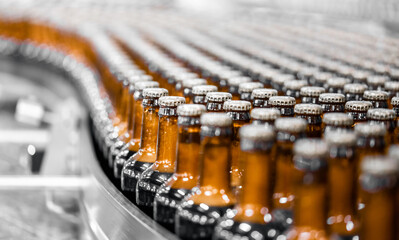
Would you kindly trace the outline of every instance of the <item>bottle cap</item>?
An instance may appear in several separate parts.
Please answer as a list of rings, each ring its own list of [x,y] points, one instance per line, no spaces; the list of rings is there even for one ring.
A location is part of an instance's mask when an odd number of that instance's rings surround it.
[[[251,97],[257,99],[268,99],[273,96],[277,96],[278,93],[277,90],[268,88],[258,88],[253,90],[252,93]]]
[[[397,175],[398,171],[398,162],[393,159],[389,157],[384,156],[380,155],[382,156],[368,156],[363,159],[361,166],[362,173],[365,173],[375,175],[390,175],[392,174]]]
[[[322,107],[320,105],[316,104],[308,104],[302,103],[304,104],[296,104],[294,108],[295,115],[296,114],[313,115],[319,115],[323,113]]]
[[[201,114],[206,112],[206,108],[204,105],[200,104],[183,104],[177,107],[177,114],[180,116],[188,116],[192,117],[196,116],[200,116]]]
[[[143,82],[138,82],[134,83],[134,89],[137,90],[143,90],[147,88],[157,88],[159,87],[159,83],[154,81],[145,81]]]
[[[226,111],[249,111],[251,108],[251,104],[249,101],[237,100],[228,100],[230,101],[225,101],[223,105],[223,109]]]
[[[370,74],[369,72],[361,70],[356,70],[352,72],[351,75],[353,78],[354,79],[358,82],[366,82],[367,78]]]
[[[227,114],[223,113],[205,113],[201,115],[201,120],[200,118],[201,125],[211,126],[222,127],[228,127],[232,126],[232,120]]]
[[[368,100],[380,101],[384,100],[388,100],[389,96],[388,92],[375,90],[367,90],[369,91],[365,91],[363,95],[363,99]]]
[[[223,79],[227,79],[226,80],[230,78],[235,77],[241,76],[241,72],[239,71],[229,69],[227,70],[223,70],[223,71],[219,73],[219,77]]]
[[[168,90],[163,88],[147,88],[143,90],[143,96],[146,97],[155,98],[159,98],[163,96],[167,96],[168,94]]]
[[[284,82],[284,86],[286,89],[293,90],[299,90],[303,87],[307,85],[307,81],[303,80],[292,80]]]
[[[331,78],[327,80],[327,84],[329,87],[338,88],[343,88],[345,84],[346,84],[350,83],[350,80],[346,78]]]
[[[368,76],[367,79],[367,84],[371,86],[384,86],[384,85],[387,80],[388,79],[384,76],[376,75],[372,75],[374,76]]]
[[[195,85],[197,86],[193,86],[192,91],[193,94],[198,95],[205,95],[210,92],[215,92],[219,89],[215,86],[211,85]]]
[[[395,107],[398,107],[399,105],[399,97],[393,97],[391,100],[391,105]]]
[[[323,158],[327,157],[328,152],[328,148],[326,143],[323,140],[319,139],[300,139],[295,142],[294,147],[294,154],[296,157],[311,158]]]
[[[336,131],[332,130],[334,131],[327,131],[324,138],[327,144],[331,146],[331,145],[338,146],[352,146],[356,145],[357,138],[356,134],[352,131]]]
[[[271,96],[268,101],[268,105],[275,106],[291,106],[291,107],[295,105],[296,101],[295,102],[295,98],[288,96]]]
[[[367,112],[367,118],[370,120],[394,120],[396,116],[396,115],[395,111],[391,109],[379,108],[375,108],[373,109],[369,109]]]
[[[278,109],[272,108],[255,108],[251,111],[250,115],[252,119],[259,120],[267,121],[271,120],[275,120],[280,117],[280,112]]]
[[[307,124],[306,120],[305,120],[301,118],[288,117],[286,118],[279,118],[275,120],[275,128],[279,131],[295,133],[299,133],[307,131],[306,130]]]
[[[319,102],[322,103],[344,103],[345,101],[345,96],[343,94],[335,93],[322,93],[324,94],[320,94],[319,98]]]
[[[204,79],[196,78],[194,79],[187,79],[182,81],[182,83],[183,87],[188,88],[192,88],[194,86],[207,84],[207,81]]]
[[[185,103],[185,99],[184,97],[172,96],[164,96],[159,98],[159,102],[158,103],[160,107],[176,107]]]
[[[242,139],[246,139],[256,141],[269,141],[274,139],[275,138],[275,134],[272,127],[268,126],[256,125],[250,124],[244,126],[240,128],[239,132],[241,140]]]
[[[385,81],[384,88],[387,91],[399,91],[399,82],[395,81],[387,81],[386,83]]]
[[[294,76],[290,74],[279,74],[273,77],[275,78],[272,78],[272,82],[277,84],[279,85],[283,85],[286,81],[293,80],[294,78]]]
[[[321,95],[319,94],[325,93],[325,89],[323,87],[311,86],[305,86],[300,89],[300,95],[306,97],[318,97]]]
[[[352,83],[348,84],[345,84],[344,88],[344,92],[346,93],[357,94],[363,94],[367,89],[367,85],[359,83]]]
[[[259,88],[263,88],[263,84],[259,82],[245,82],[247,83],[243,83],[239,84],[239,93],[250,93],[255,89]]]
[[[368,110],[372,108],[373,106],[371,102],[367,101],[348,101],[345,105],[345,109],[348,111],[359,111],[363,112]]]
[[[380,124],[361,123],[357,124],[356,123],[355,130],[354,128],[356,134],[359,136],[372,137],[385,136],[386,132],[386,128],[381,124]]]
[[[332,78],[334,76],[330,73],[326,72],[317,72],[319,73],[315,73],[314,77],[317,82],[322,83],[327,83],[328,79]]]
[[[129,81],[130,83],[134,83],[144,81],[153,81],[153,77],[149,75],[134,75],[136,76],[131,76],[129,77]]]
[[[323,123],[327,125],[334,126],[348,126],[346,127],[352,126],[353,122],[353,118],[347,114],[345,113],[325,113],[323,119]]]
[[[232,99],[232,95],[230,93],[224,92],[210,92],[206,94],[206,101],[221,102],[227,101]]]
[[[198,78],[198,75],[196,73],[188,72],[181,72],[177,74],[174,77],[175,81],[177,82],[181,82],[188,79],[193,79]]]
[[[252,80],[252,79],[246,76],[238,76],[236,77],[228,78],[227,81],[228,85],[232,86],[236,86],[238,87],[241,83],[245,83],[253,81]]]

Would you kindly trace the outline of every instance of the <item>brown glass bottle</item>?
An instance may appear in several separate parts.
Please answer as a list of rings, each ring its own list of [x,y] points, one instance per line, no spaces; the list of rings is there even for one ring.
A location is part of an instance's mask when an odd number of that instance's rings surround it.
[[[275,135],[271,126],[247,125],[240,129],[241,149],[244,154],[242,161],[244,173],[242,180],[243,188],[239,195],[237,203],[235,207],[235,214],[232,212],[227,213],[225,217],[217,224],[213,238],[214,240],[231,239],[247,237],[250,240],[255,233],[259,239],[272,239],[279,235],[279,231],[272,223],[271,211],[272,207],[272,195],[274,171],[275,163],[273,149],[274,149]],[[245,231],[242,231],[242,224],[245,224]]]
[[[344,112],[345,110],[345,97],[343,94],[337,93],[324,93],[319,96],[319,104],[322,106],[323,110],[324,113],[337,112]]]
[[[142,103],[143,107],[141,141],[139,150],[130,158],[126,161],[123,167],[121,177],[121,188],[125,195],[134,203],[136,199],[136,190],[137,182],[142,173],[154,163],[156,159],[156,149],[158,130],[158,115],[159,107],[158,102],[159,98],[168,94],[167,90],[162,88],[148,88],[143,90],[143,96],[144,98]]]
[[[293,156],[293,147],[295,142],[299,139],[306,137],[306,128],[307,124],[305,120],[297,118],[280,118],[275,120],[275,128],[277,133],[276,138],[277,138],[276,145],[276,172],[273,196],[273,206],[274,210],[273,214],[280,225],[287,229],[292,223],[292,211],[294,199],[293,173],[294,167],[292,160]]]
[[[303,80],[291,80],[284,83],[283,91],[284,91],[286,96],[290,96],[295,98],[297,104],[301,102],[301,97],[300,92],[301,88],[306,86],[307,85],[307,81]]]
[[[253,109],[254,108],[263,108],[267,107],[267,105],[269,98],[273,96],[277,96],[277,90],[274,89],[264,88],[253,89],[251,96]]]
[[[323,87],[311,86],[305,86],[300,89],[301,102],[304,103],[309,103],[318,104],[319,102],[319,98],[320,94],[325,93],[325,89]]]
[[[395,111],[396,115],[396,117],[399,117],[399,97],[393,97],[391,100],[392,109]]]
[[[393,144],[397,142],[398,134],[396,127],[397,122],[396,121],[396,115],[394,110],[381,108],[375,108],[373,109],[369,109],[367,113],[367,117],[370,123],[373,124],[380,124],[384,125],[387,130],[387,145]]]
[[[206,106],[207,112],[224,112],[223,107],[224,102],[232,99],[232,95],[230,93],[222,92],[211,92],[206,94]]]
[[[192,88],[195,86],[207,84],[207,81],[204,79],[197,78],[195,79],[188,79],[183,81],[182,83],[183,87],[182,92],[183,90],[183,95],[185,98],[187,103],[192,103],[193,97]]]
[[[374,90],[383,91],[384,89],[384,85],[388,80],[389,79],[385,76],[377,75],[367,76],[367,81],[368,89],[370,90]]]
[[[231,139],[233,135],[232,124],[231,118],[224,113],[206,113],[201,116],[201,140],[200,175],[197,188],[192,195],[184,200],[178,208],[176,215],[176,224],[175,231],[178,237],[185,239],[209,239],[212,235],[217,222],[227,211],[233,207],[236,201],[230,186],[231,152]]]
[[[175,224],[175,215],[178,205],[187,195],[191,193],[191,189],[197,186],[199,172],[200,140],[200,115],[206,111],[205,106],[197,104],[184,104],[177,108],[179,130],[178,131],[178,147],[176,165],[176,171],[166,183],[160,187],[155,197],[154,206],[154,219],[173,232]]]
[[[344,88],[344,92],[346,99],[346,101],[361,101],[363,97],[364,92],[367,90],[367,85],[358,83],[352,83],[348,84],[345,84]]]
[[[185,103],[185,99],[183,97],[169,96],[159,97],[159,113],[158,111],[159,118],[158,133],[156,155],[156,159],[153,165],[144,171],[138,180],[136,190],[136,205],[150,216],[153,216],[153,205],[156,193],[160,186],[166,182],[171,177],[175,170],[175,166],[178,138],[177,107]]]
[[[353,239],[358,233],[359,223],[356,216],[357,208],[356,204],[357,172],[357,163],[356,144],[357,138],[354,132],[343,132],[331,131],[326,134],[324,138],[329,147],[328,170],[328,188],[329,192],[328,197],[328,215],[327,222],[330,235],[331,233],[333,239]]]
[[[369,91],[365,91],[363,95],[363,100],[372,102],[374,108],[388,108],[389,105],[388,104],[389,95],[388,93],[384,91],[372,90],[367,90]]]
[[[367,157],[363,162],[361,166],[361,175],[359,180],[361,188],[364,193],[364,200],[365,206],[362,212],[360,235],[360,239],[364,240],[379,239],[394,240],[398,238],[397,223],[397,216],[395,216],[397,212],[398,171],[398,166],[397,161],[381,156],[376,157]]]
[[[251,123],[255,125],[265,125],[274,126],[274,123],[276,119],[280,117],[280,112],[278,109],[272,108],[255,108],[251,111],[250,115],[251,119]]]
[[[367,117],[367,111],[373,107],[372,103],[368,101],[348,101],[345,105],[345,109],[347,114],[352,117],[354,126],[359,123],[365,122],[368,120]]]
[[[296,103],[295,98],[288,96],[275,96],[269,98],[268,105],[269,108],[275,108],[279,110],[281,115],[281,117],[293,117],[295,113],[294,112],[294,106]]]
[[[239,85],[242,83],[252,82],[251,78],[244,76],[237,76],[239,77],[228,78],[227,81],[227,85],[225,89],[222,89],[222,91],[225,90],[230,93],[232,94],[232,100],[240,100]]]
[[[307,121],[307,128],[306,133],[307,137],[312,138],[320,138],[322,135],[322,117],[323,113],[322,108],[320,105],[316,104],[296,104],[294,108],[295,114],[296,117],[301,118]]]
[[[247,101],[251,101],[251,95],[253,90],[258,88],[262,88],[264,87],[262,83],[258,82],[245,82],[247,83],[243,83],[239,84],[239,86],[238,91],[240,95],[240,99],[243,100]]]
[[[327,160],[328,148],[326,144],[319,139],[303,139],[296,142],[294,148],[294,156],[293,160],[294,170],[294,179],[295,193],[294,214],[295,218],[292,228],[286,234],[286,239],[315,240],[328,239],[326,222],[327,216],[327,171],[328,173]]]
[[[352,129],[353,125],[353,121],[352,117],[345,113],[325,113],[323,116],[323,132],[325,133],[329,131],[347,131]]]
[[[192,90],[193,98],[193,103],[195,104],[199,104],[206,105],[206,94],[210,92],[215,92],[218,90],[216,86],[210,85],[197,85],[199,86],[194,86]]]

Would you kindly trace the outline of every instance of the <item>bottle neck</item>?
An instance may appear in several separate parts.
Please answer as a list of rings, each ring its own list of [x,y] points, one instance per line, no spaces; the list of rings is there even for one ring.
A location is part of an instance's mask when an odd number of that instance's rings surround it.
[[[223,107],[223,102],[216,102],[208,101],[207,105],[206,106],[208,112],[224,112]]]
[[[193,103],[195,104],[199,104],[206,105],[205,99],[205,95],[193,95]]]
[[[360,123],[363,122],[367,122],[368,118],[367,120],[367,111],[353,111],[349,112],[348,110],[347,114],[353,118],[354,124]]]
[[[323,113],[336,112],[344,112],[345,110],[345,103],[321,103],[321,105],[323,109]]]
[[[307,128],[306,132],[307,136],[312,138],[314,137],[318,137],[319,139],[322,135],[322,116],[320,115],[311,115],[301,114],[297,114],[296,116],[303,119],[307,121]]]
[[[157,107],[147,106],[143,106],[144,108],[142,122],[142,129],[141,136],[140,151],[147,155],[151,155],[151,157],[149,157],[147,161],[150,162],[154,162],[156,158],[156,150],[158,130],[158,121],[159,123],[158,112],[159,108]]]
[[[266,99],[262,99],[256,98],[254,100],[253,98],[252,104],[254,108],[262,108],[267,106],[267,102],[269,100],[265,98]]]
[[[142,131],[142,126],[144,114],[144,109],[142,103],[142,97],[136,97],[137,95],[136,96],[137,91],[136,90],[135,97],[135,98],[133,110],[134,110],[133,115],[133,121],[132,125],[133,127],[131,130],[132,132],[129,150],[136,152],[137,152],[140,146],[141,137]]]
[[[270,108],[275,108],[279,110],[280,110],[281,117],[293,117],[295,113],[294,112],[294,107],[292,106],[276,106],[270,105]]]

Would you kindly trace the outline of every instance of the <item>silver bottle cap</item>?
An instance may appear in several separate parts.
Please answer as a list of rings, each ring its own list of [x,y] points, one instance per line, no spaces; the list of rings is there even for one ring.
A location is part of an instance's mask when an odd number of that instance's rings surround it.
[[[196,85],[198,86],[193,86],[192,91],[193,94],[198,95],[205,95],[210,92],[215,92],[219,89],[215,86],[211,85]]]
[[[356,134],[359,136],[372,137],[378,137],[385,136],[386,132],[386,128],[381,124],[380,124],[360,123],[358,124],[356,124],[355,129],[354,128]]]
[[[305,86],[300,89],[300,95],[306,97],[318,97],[321,95],[319,94],[325,93],[326,90],[322,87],[312,86]]]
[[[274,97],[270,97],[268,101],[268,105],[277,106],[294,106],[296,102],[295,98],[288,96],[272,96]]]
[[[362,173],[365,173],[375,175],[397,175],[398,173],[398,162],[393,159],[389,157],[383,156],[368,156],[363,159],[361,166]]]
[[[348,111],[359,111],[364,112],[372,108],[373,106],[371,102],[367,101],[348,101],[345,105],[345,109]]]
[[[147,88],[143,90],[143,96],[145,97],[158,98],[169,95],[168,94],[168,90],[163,88]]]
[[[333,145],[334,146],[352,146],[356,145],[357,138],[356,134],[352,131],[328,131],[327,133],[326,131],[324,138],[326,142],[329,146]]]
[[[344,88],[344,92],[346,93],[359,94],[363,94],[367,89],[367,85],[359,83],[352,83],[348,84],[345,84]]]
[[[279,110],[274,108],[254,108],[251,112],[250,114],[251,118],[257,120],[261,120],[266,121],[275,120],[281,116],[281,115]]]
[[[370,91],[365,91],[363,95],[363,99],[367,100],[371,100],[378,101],[388,100],[389,96],[388,92],[375,90],[368,90]]]
[[[158,103],[160,107],[176,107],[185,103],[185,99],[184,97],[172,96],[164,96],[159,98],[159,102]]]
[[[251,108],[251,104],[249,101],[237,100],[232,100],[228,101],[225,101],[223,105],[223,109],[226,111],[249,111]]]
[[[313,115],[319,115],[323,113],[323,109],[322,109],[321,105],[315,104],[308,104],[304,103],[302,104],[296,104],[294,108],[295,115],[296,114]]]
[[[240,128],[239,132],[241,140],[242,139],[246,139],[256,141],[269,141],[274,139],[275,137],[275,132],[274,132],[272,127],[268,126],[256,125],[249,124],[244,126]]]
[[[210,92],[206,94],[206,101],[221,102],[227,101],[232,99],[232,95],[230,93],[224,92]]]
[[[385,82],[388,80],[387,77],[378,75],[375,75],[367,77],[367,84],[373,86],[384,86]]]
[[[137,90],[143,90],[147,88],[157,88],[159,87],[159,83],[154,81],[145,81],[143,82],[136,82],[134,85],[134,89]]]
[[[392,107],[393,106],[398,107],[399,105],[399,97],[393,97],[391,100]]]
[[[329,87],[338,88],[343,88],[346,83],[347,85],[350,81],[349,79],[345,78],[331,78],[327,80],[327,84]]]
[[[254,89],[252,92],[252,98],[257,99],[268,99],[273,96],[277,96],[278,93],[277,90],[268,88],[257,88],[259,89]]]
[[[295,142],[294,147],[294,154],[296,157],[311,158],[323,158],[327,157],[328,151],[328,147],[326,143],[323,140],[319,139],[300,139]]]
[[[303,87],[307,85],[307,81],[303,80],[292,80],[284,82],[284,86],[286,89],[293,90],[299,90]]]
[[[386,83],[385,81],[384,88],[387,91],[399,91],[399,82],[395,81],[387,81]]]
[[[376,108],[372,109],[369,109],[367,112],[367,118],[370,120],[394,120],[396,116],[396,114],[394,110],[382,108]]]
[[[242,83],[244,83],[251,82],[252,80],[252,79],[246,76],[239,76],[235,77],[229,78],[227,80],[228,85],[233,86],[238,86]]]
[[[239,84],[239,93],[250,93],[255,89],[259,88],[263,88],[263,84],[259,82],[245,82],[247,83],[243,83]]]
[[[207,84],[207,81],[204,79],[197,78],[193,79],[187,79],[182,81],[182,83],[183,87],[187,88],[191,88],[198,85],[202,85]]]
[[[205,113],[201,115],[201,120],[200,118],[201,125],[211,126],[222,127],[228,127],[232,126],[232,120],[227,114],[223,113]]]
[[[305,132],[306,130],[307,124],[306,120],[305,120],[301,118],[288,117],[286,118],[280,118],[276,119],[274,124],[276,129],[279,131],[285,132],[298,133]]]
[[[347,114],[345,113],[325,113],[323,117],[323,123],[327,125],[334,126],[348,126],[346,127],[352,126],[353,122],[353,118]]]
[[[206,112],[206,108],[204,105],[200,104],[183,104],[177,107],[177,114],[180,116],[187,116],[192,117],[199,116],[204,113]]]
[[[345,101],[345,96],[343,94],[335,93],[324,93],[319,96],[319,102],[322,103],[344,103]]]

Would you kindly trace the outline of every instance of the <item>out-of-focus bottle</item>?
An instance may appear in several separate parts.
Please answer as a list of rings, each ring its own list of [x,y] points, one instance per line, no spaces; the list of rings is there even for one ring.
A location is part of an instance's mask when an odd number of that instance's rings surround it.
[[[392,99],[394,97],[399,97],[399,82],[395,81],[388,81],[384,83],[384,90],[389,93],[389,98]]]
[[[292,228],[286,234],[286,239],[315,240],[328,239],[326,222],[327,216],[327,180],[328,166],[327,162],[328,148],[326,144],[322,141],[317,139],[303,139],[296,142],[294,148],[294,156],[293,160],[294,170],[295,195],[294,212],[295,219]]]
[[[279,74],[275,76],[271,79],[271,84],[272,88],[277,90],[278,91],[278,95],[284,95],[283,86],[284,88],[284,83],[291,80],[294,80],[294,76],[290,74]]]
[[[192,103],[193,97],[192,89],[195,85],[196,86],[207,84],[207,81],[204,79],[197,78],[195,79],[188,79],[183,81],[182,83],[183,87],[182,92],[183,90],[183,96],[184,96],[187,103]]]
[[[295,114],[296,117],[301,118],[307,121],[307,129],[306,131],[307,137],[312,138],[320,138],[322,135],[323,130],[322,125],[322,117],[323,113],[322,108],[320,105],[316,104],[296,104],[294,108]]]
[[[293,155],[293,149],[294,143],[299,139],[306,138],[306,128],[307,124],[305,120],[297,118],[280,118],[275,120],[275,128],[277,133],[276,138],[277,139],[276,144],[276,173],[274,186],[273,201],[274,214],[276,221],[284,228],[288,228],[293,222],[292,211],[294,200],[294,187],[293,178],[294,166],[292,161]]]
[[[249,101],[237,100],[228,101],[224,102],[224,106],[223,107],[226,112],[228,116],[230,116],[233,121],[233,127],[232,152],[232,158],[230,174],[231,174],[231,185],[234,192],[238,192],[241,188],[241,184],[242,170],[240,166],[241,164],[241,160],[242,156],[241,152],[240,147],[239,129],[244,125],[250,123],[250,114],[251,104]]]
[[[372,103],[368,101],[347,101],[345,105],[345,109],[347,114],[352,117],[353,121],[354,126],[355,125],[359,123],[365,122],[368,120],[367,117],[367,111],[373,107]]]
[[[235,77],[227,79],[227,84],[226,89],[222,89],[222,91],[224,90],[232,94],[232,99],[235,100],[240,100],[239,85],[242,83],[252,82],[251,78],[244,76],[238,76],[240,77]]]
[[[328,215],[327,222],[332,239],[353,239],[358,233],[359,223],[356,217],[357,208],[356,204],[357,174],[357,163],[356,144],[357,138],[354,132],[338,132],[330,131],[323,137],[329,146],[328,171],[328,186],[329,191],[328,206]]]
[[[328,79],[332,78],[334,75],[328,72],[318,72],[320,73],[315,73],[315,74],[309,83],[312,85],[325,88],[325,90],[328,86],[327,83]]]
[[[243,188],[239,195],[237,204],[234,209],[235,213],[229,211],[216,228],[212,239],[231,239],[247,237],[250,240],[254,234],[259,239],[273,239],[280,234],[272,222],[272,214],[271,216],[273,182],[275,162],[273,158],[273,150],[275,139],[275,134],[273,130],[270,126],[248,125],[240,128],[241,149],[244,154],[243,161],[242,160],[244,174],[242,178]],[[241,230],[245,225],[245,231]]]
[[[224,102],[232,99],[232,95],[230,93],[222,92],[211,92],[206,94],[206,107],[208,112],[224,112],[223,107]]]
[[[153,214],[153,206],[155,195],[160,186],[166,182],[172,175],[174,173],[177,149],[178,136],[177,111],[177,107],[185,103],[185,99],[183,97],[169,96],[159,97],[158,105],[159,103],[159,122],[157,143],[156,158],[154,164],[143,172],[138,180],[136,191],[136,204],[151,217]]]
[[[327,80],[327,87],[328,85],[327,92],[330,93],[336,93],[343,94],[344,92],[344,86],[349,83],[350,83],[350,80],[346,78],[339,78],[335,77]]]
[[[311,86],[305,86],[300,89],[301,102],[304,103],[309,103],[318,104],[319,102],[319,98],[320,94],[325,93],[325,89],[323,87]]]
[[[295,113],[294,112],[294,106],[296,103],[295,98],[288,96],[274,96],[269,98],[268,105],[269,108],[275,108],[279,110],[281,115],[281,117],[293,117]]]
[[[353,83],[355,83],[366,84],[367,80],[367,77],[371,75],[371,73],[367,71],[361,70],[356,70],[351,73],[351,78],[353,79]]]
[[[324,93],[319,96],[319,104],[322,106],[323,110],[324,113],[337,112],[344,112],[345,110],[345,97],[343,94],[337,93]]]
[[[398,173],[398,164],[395,160],[381,156],[369,157],[365,158],[361,166],[360,185],[364,194],[364,208],[362,212],[360,239],[364,240],[379,239],[393,240],[398,238],[397,217],[397,211]]]
[[[396,115],[396,117],[399,117],[399,97],[393,97],[391,100],[392,109],[395,111]]]
[[[280,117],[280,112],[278,109],[272,108],[255,108],[251,111],[250,115],[251,119],[251,123],[255,125],[265,125],[274,126],[274,123],[276,119]]]
[[[194,73],[188,72],[190,73],[183,73],[176,76],[175,75],[174,82],[173,94],[172,92],[173,95],[184,97],[184,93],[183,89],[184,89],[183,85],[183,81],[185,81],[191,79],[197,79],[198,77],[199,76],[195,73]]]
[[[307,85],[307,81],[303,80],[291,80],[286,82],[285,81],[283,89],[285,93],[286,96],[290,96],[295,98],[297,104],[301,102],[301,97],[300,92],[301,88],[306,86]]]
[[[196,85],[198,86],[194,86],[192,90],[193,98],[192,97],[194,105],[195,104],[199,104],[206,105],[206,94],[210,92],[215,92],[218,90],[216,86],[210,85]]]
[[[372,102],[374,108],[388,108],[388,102],[389,96],[388,92],[375,90],[367,90],[369,91],[365,91],[363,95],[363,100]]]
[[[373,124],[380,124],[384,125],[387,130],[387,145],[393,144],[397,142],[398,140],[398,133],[396,127],[397,122],[396,121],[396,115],[394,110],[390,109],[379,108],[375,108],[373,109],[369,109],[367,113],[367,117],[370,123]]]
[[[236,77],[241,77],[242,75],[243,74],[239,71],[228,69],[229,70],[222,71],[217,77],[213,77],[212,79],[214,84],[216,84],[221,91],[228,91],[228,79]]]
[[[267,107],[269,98],[273,96],[277,96],[277,90],[274,89],[264,88],[253,89],[251,96],[253,109],[254,108],[265,108]]]
[[[197,186],[199,171],[200,143],[200,115],[206,111],[205,106],[197,104],[185,104],[177,107],[179,135],[176,165],[176,171],[166,183],[160,187],[155,197],[154,206],[154,219],[170,230],[174,232],[175,220],[175,215],[178,204],[191,192],[191,189]]]
[[[238,90],[240,95],[240,99],[243,100],[248,101],[252,101],[251,96],[252,91],[255,89],[259,88],[263,88],[264,87],[262,83],[258,82],[247,82],[245,83],[241,83],[239,86]]]
[[[148,88],[143,90],[143,96],[144,98],[142,103],[143,107],[141,141],[139,150],[130,158],[126,161],[123,167],[121,177],[121,188],[124,193],[131,201],[135,202],[136,198],[136,190],[137,182],[143,172],[151,166],[156,161],[156,150],[158,130],[158,116],[159,106],[158,102],[159,98],[168,95],[168,90],[161,88]]]
[[[361,101],[363,97],[364,92],[367,90],[367,85],[358,83],[352,83],[348,84],[345,84],[344,88],[344,92],[346,99],[346,101]]]
[[[383,91],[384,89],[384,85],[388,80],[389,79],[385,76],[377,75],[367,76],[367,81],[368,89],[370,90],[374,90]]]
[[[352,117],[345,113],[325,113],[323,117],[323,125],[324,133],[325,133],[329,131],[347,131],[352,129],[353,125],[353,121]]]
[[[178,237],[185,239],[207,239],[211,238],[218,220],[229,210],[233,207],[236,201],[234,194],[230,186],[231,152],[231,141],[233,134],[231,118],[224,113],[206,113],[201,116],[201,143],[200,174],[198,187],[193,194],[185,199],[177,209],[175,221],[176,219],[175,231]]]

